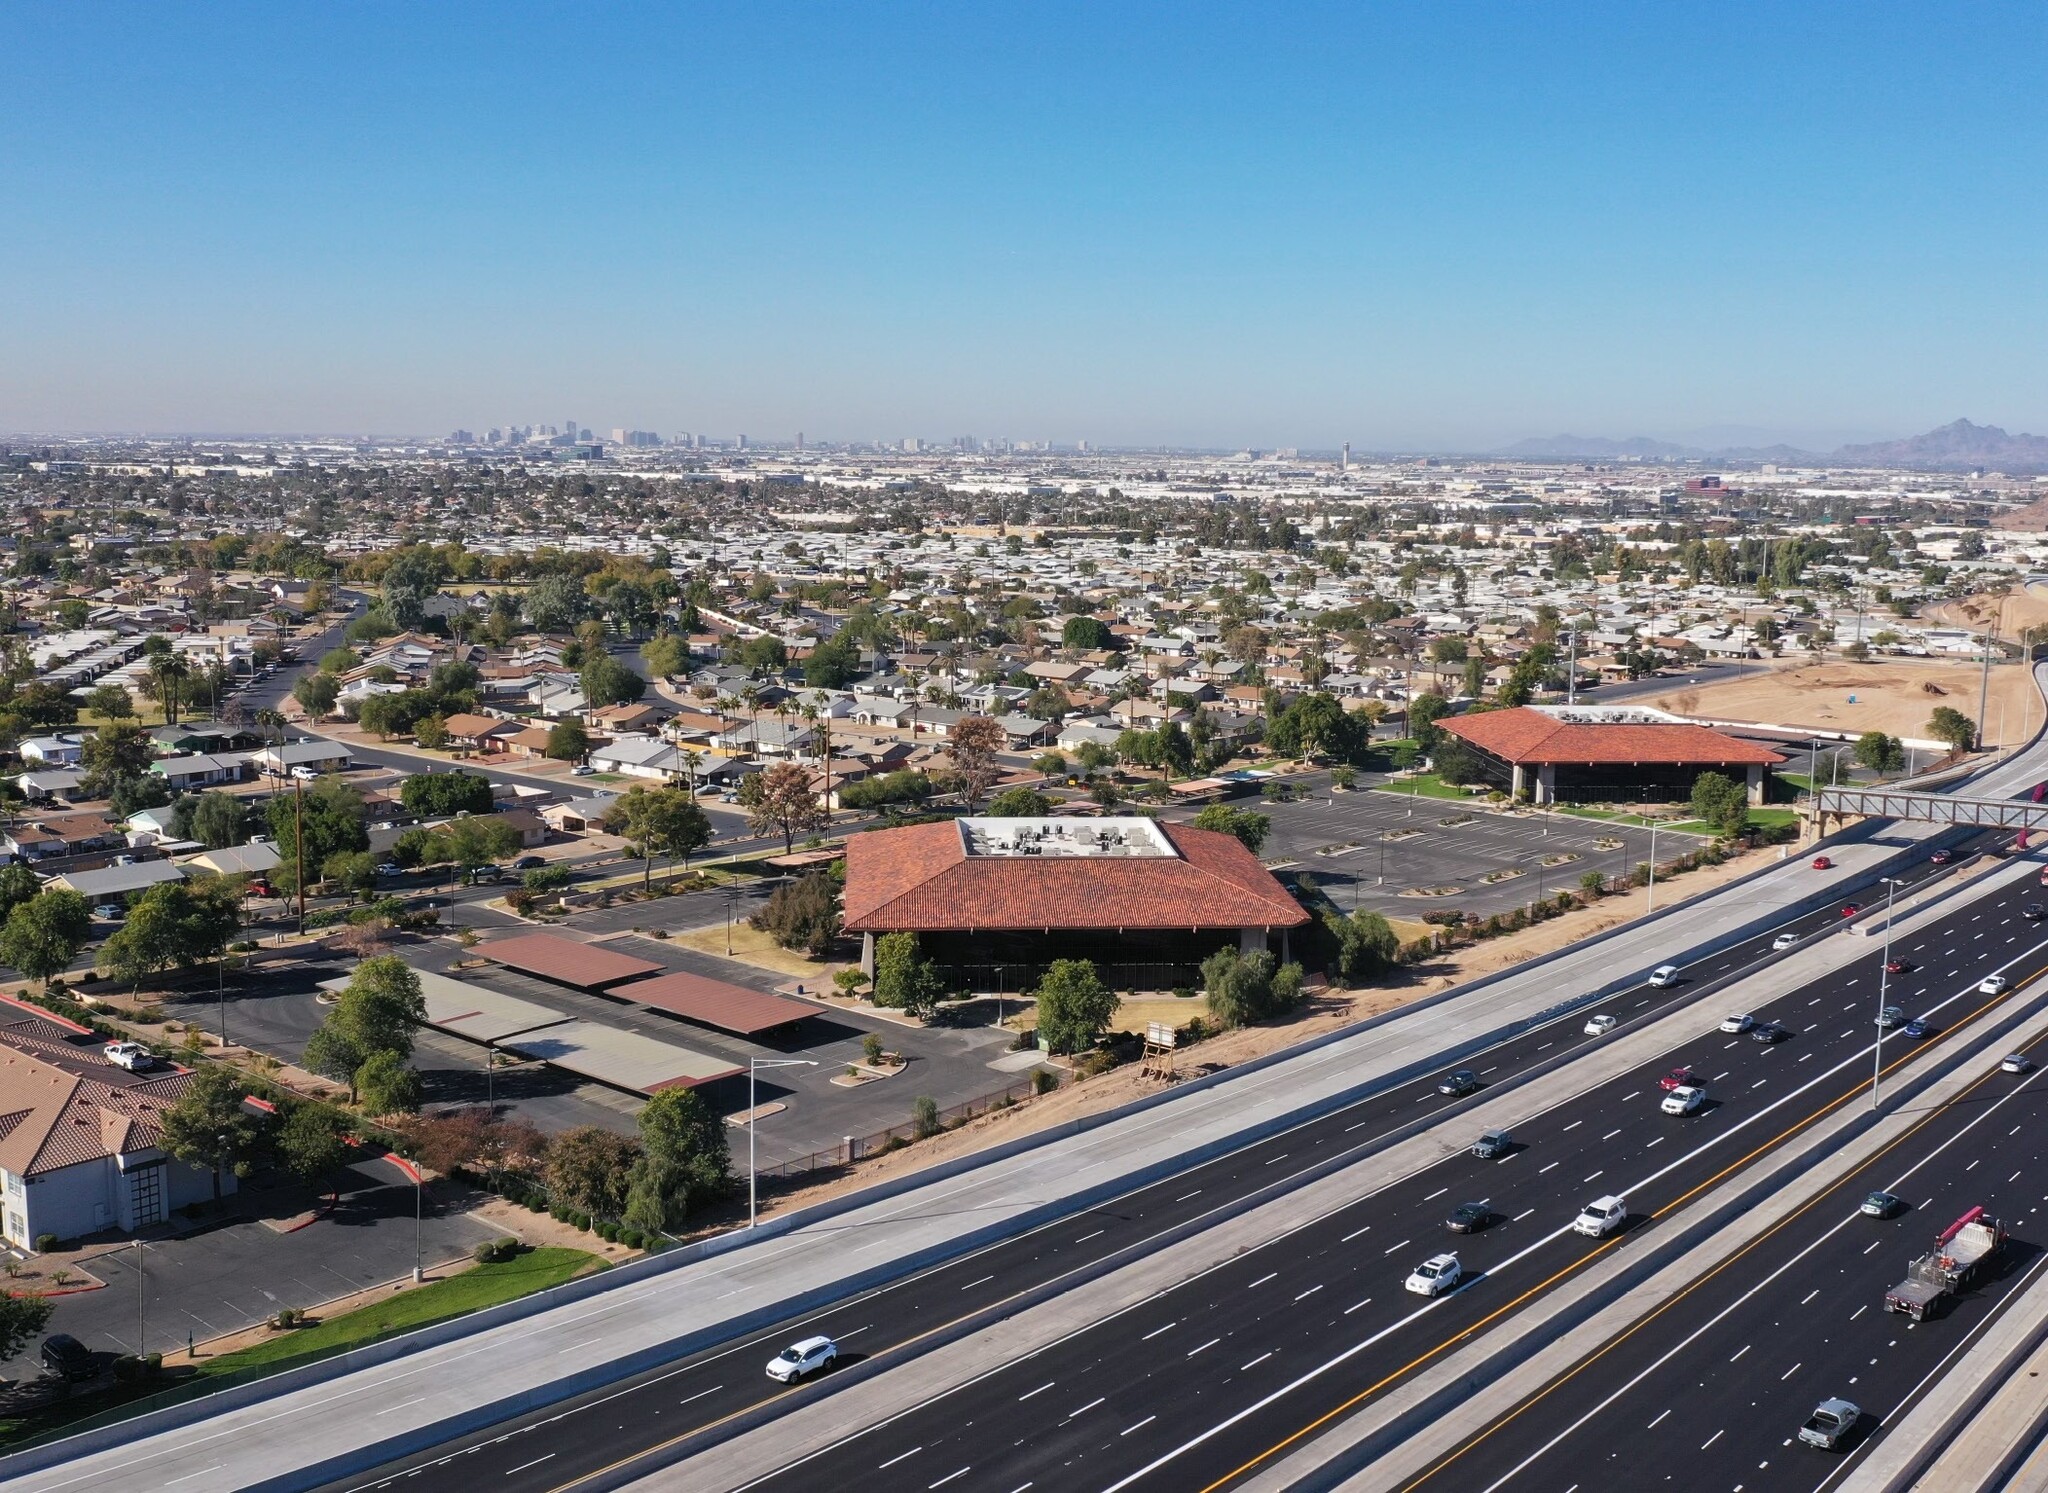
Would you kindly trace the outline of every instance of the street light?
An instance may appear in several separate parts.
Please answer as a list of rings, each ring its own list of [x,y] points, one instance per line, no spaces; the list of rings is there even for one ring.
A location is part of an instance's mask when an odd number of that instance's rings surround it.
[[[137,1357],[146,1357],[147,1299],[146,1259],[143,1242],[139,1237],[134,1240],[138,1276],[140,1331]]]
[[[1899,878],[1885,877],[1881,879],[1887,886],[1885,937],[1881,968],[1877,1036],[1874,1052],[1871,1104],[1874,1110],[1878,1105],[1882,1063],[1882,1044],[1886,1029],[1883,1023],[1890,965],[1889,952],[1892,934],[1892,910]]]
[[[1656,861],[1656,834],[1661,820],[1653,818],[1650,823],[1651,833],[1649,855],[1646,906],[1646,912],[1654,911],[1654,896]]]
[[[755,1227],[757,1220],[756,1126],[756,1075],[760,1068],[777,1068],[791,1066],[818,1066],[815,1060],[751,1058],[749,1071],[748,1139],[749,1143],[749,1229]]]

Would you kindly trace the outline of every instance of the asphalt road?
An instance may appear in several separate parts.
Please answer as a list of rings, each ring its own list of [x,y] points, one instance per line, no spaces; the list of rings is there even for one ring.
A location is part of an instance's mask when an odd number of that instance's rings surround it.
[[[2047,1259],[2048,1170],[2043,1169],[2048,1087],[2039,1070],[2021,1078],[1993,1067],[1973,1086],[1924,1118],[1885,1153],[1478,1433],[1407,1488],[1553,1490],[1671,1485],[1689,1489],[1814,1490],[1838,1485],[1853,1465],[2030,1282]],[[1946,1227],[1974,1206],[1985,1206],[2013,1236],[1996,1270],[1923,1323],[1883,1311],[1884,1294]],[[1799,1446],[1796,1431],[1815,1405],[1832,1395],[1846,1398],[1866,1411],[1857,1441],[1842,1455]],[[1911,1204],[1904,1214],[1882,1221],[1860,1214],[1859,1202],[1872,1190],[1890,1191]],[[2048,1060],[2048,1039],[2021,1049],[2038,1064]]]
[[[1244,1197],[1362,1146],[1428,1112],[1460,1102],[1437,1094],[1433,1075],[1367,1097],[1354,1105],[1066,1219],[593,1394],[515,1418],[374,1471],[329,1484],[334,1491],[386,1487],[468,1489],[480,1481],[512,1493],[563,1488],[586,1475],[680,1441],[774,1399],[797,1403],[814,1388],[779,1389],[762,1373],[767,1359],[789,1340],[817,1331],[832,1335],[854,1353],[869,1356],[903,1346],[951,1323],[1063,1278],[1094,1262],[1193,1220],[1227,1218]],[[1399,1277],[1438,1240],[1445,1200],[1422,1196],[1438,1187],[1463,1192],[1472,1184],[1432,1171],[1365,1205],[1382,1237],[1419,1242],[1395,1259],[1375,1247],[1359,1258],[1383,1313],[1400,1304]],[[1805,1036],[1768,1051],[1742,1040],[1724,1056],[1732,1071],[1768,1070],[1784,1087],[1831,1064],[1801,1062],[1805,1054],[1857,1048],[1868,1032],[1867,1016],[1839,1035]],[[1667,992],[1639,986],[1617,994],[1605,1004],[1625,1019],[1692,998],[1702,984],[1769,954],[1770,932],[1687,968],[1687,983]],[[1111,1480],[1092,1464],[1083,1473],[1044,1458],[1070,1442],[1063,1431],[1025,1448],[1008,1448],[967,1486],[1012,1488],[1035,1476],[1040,1487],[1073,1487],[1076,1476]],[[1585,1042],[1583,1010],[1467,1061],[1494,1082]],[[832,1466],[833,1481],[895,1490],[912,1484],[879,1465],[918,1441],[900,1441],[899,1423],[865,1438]],[[1214,1308],[1188,1304],[1182,1291],[1160,1300],[1167,1311],[1251,1310],[1254,1320],[1231,1331],[1259,1330],[1258,1315],[1286,1305],[1277,1288],[1250,1294],[1206,1282],[1197,1290]],[[1578,1203],[1586,1168],[1574,1165],[1553,1183],[1550,1165],[1524,1151],[1510,1164],[1532,1179],[1531,1200],[1542,1194],[1545,1219]],[[984,1413],[983,1397],[942,1400],[917,1434],[958,1440],[963,1422]],[[1157,1372],[1179,1385],[1188,1374],[1178,1350],[1168,1359],[1145,1345],[1138,1365],[1120,1364],[1119,1396]],[[1151,1422],[1127,1439],[1116,1433],[1152,1411],[1139,1411],[1108,1429],[1120,1451],[1153,1453],[1179,1420]],[[1298,1236],[1281,1247],[1277,1268],[1290,1277],[1335,1246],[1347,1260],[1357,1252],[1339,1238],[1309,1246]],[[1603,1091],[1574,1101],[1568,1109],[1599,1113],[1622,1109],[1639,1126],[1652,1099],[1632,1094],[1626,1103]],[[1671,1123],[1676,1133],[1724,1134],[1756,1107],[1753,1099],[1704,1120]],[[1121,1320],[1087,1339],[1086,1352],[1112,1359],[1142,1331]],[[1478,1253],[1510,1248],[1533,1233],[1519,1220],[1474,1241]],[[1336,1329],[1348,1331],[1358,1319],[1342,1315],[1343,1304],[1360,1299],[1334,1290],[1314,1296],[1313,1314],[1334,1303]],[[1050,1423],[1003,1400],[986,1402],[1038,1438]],[[1173,1416],[1199,1413],[1232,1388],[1188,1396]],[[1791,925],[1817,934],[1840,921],[1830,908]],[[1717,1162],[1712,1149],[1678,1169],[1686,1178]],[[1580,1148],[1577,1125],[1570,1140],[1555,1141],[1559,1166]],[[969,1435],[978,1458],[994,1452],[987,1429]],[[1185,1486],[1185,1473],[1175,1473],[1158,1486]],[[1665,1191],[1683,1190],[1676,1174],[1663,1183]],[[1959,927],[1973,914],[1966,910],[1948,921]],[[1092,1433],[1114,1415],[1111,1411],[1081,1434]],[[802,1487],[801,1473],[776,1483]],[[1328,1233],[1337,1220],[1322,1220],[1314,1229]],[[1355,1220],[1334,1229],[1338,1235],[1359,1227]],[[1459,1311],[1465,1296],[1440,1304]],[[1044,1356],[1017,1371],[1030,1375]],[[1203,1339],[1181,1332],[1191,1348]],[[1276,1314],[1272,1331],[1288,1330]],[[1267,1250],[1243,1258],[1263,1262]],[[1550,1121],[1562,1131],[1568,1115]],[[953,1469],[935,1469],[927,1483]]]
[[[762,1489],[806,1488],[827,1468],[835,1488],[947,1487],[958,1493],[1010,1493],[1017,1488],[1218,1489],[1232,1485],[1331,1418],[1350,1410],[1648,1229],[1753,1156],[1821,1117],[1869,1083],[1879,948],[1777,999],[1762,1010],[1795,1032],[1773,1046],[1718,1032],[1719,1003],[1700,1011],[1699,1036],[1652,1062],[1564,1102],[1519,1130],[1520,1150],[1498,1162],[1458,1154],[950,1394],[750,1485]],[[2037,888],[2017,884],[1972,901],[1892,948],[1917,967],[1891,990],[1893,1000],[1955,1032],[2048,967],[2048,930],[2016,916]],[[1659,1077],[1678,1062],[1692,1063],[1714,1097],[1706,1111],[1684,1119],[1659,1113]],[[1404,1277],[1424,1259],[1446,1249],[1460,1254],[1469,1284],[1432,1300],[1403,1290]],[[1607,1192],[1628,1199],[1630,1223],[1622,1234],[1597,1242],[1569,1231],[1579,1206]],[[1444,1224],[1449,1209],[1470,1200],[1489,1202],[1499,1222],[1477,1235],[1451,1236]],[[2014,976],[2014,990],[1994,999],[1975,992],[1978,979],[1999,969]],[[1893,1037],[1886,1045],[1887,1066],[1912,1062],[1929,1047]],[[1410,1106],[1443,1101],[1408,1093]],[[1090,1228],[1077,1220],[1061,1238]]]

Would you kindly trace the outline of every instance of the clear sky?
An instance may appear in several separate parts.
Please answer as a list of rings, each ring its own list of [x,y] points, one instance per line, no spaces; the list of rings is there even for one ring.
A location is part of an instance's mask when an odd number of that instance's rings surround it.
[[[1729,425],[1806,439],[1906,435],[1959,416],[2048,433],[2043,63],[2048,7],[1959,4],[1197,3],[573,5],[25,2],[6,10],[7,87],[0,89],[0,431],[365,431],[428,434],[514,422],[825,438],[943,437],[1467,449],[1551,433],[1672,436]]]

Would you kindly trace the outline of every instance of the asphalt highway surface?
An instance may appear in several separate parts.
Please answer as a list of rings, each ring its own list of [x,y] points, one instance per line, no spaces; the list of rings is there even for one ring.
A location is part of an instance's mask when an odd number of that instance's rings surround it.
[[[749,1486],[800,1489],[826,1471],[835,1487],[886,1490],[946,1487],[956,1493],[1016,1493],[1020,1489],[1222,1489],[1643,1232],[1751,1160],[1867,1090],[1872,1066],[1881,945],[1854,961],[1777,999],[1762,1011],[1793,1032],[1775,1045],[1720,1031],[1720,1002],[1700,1007],[1698,1036],[1642,1068],[1566,1100],[1517,1131],[1518,1151],[1499,1161],[1456,1155],[1042,1350]],[[2039,891],[2029,880],[1969,902],[1891,949],[1915,967],[1889,990],[1890,1000],[1937,1023],[1930,1038],[1886,1040],[1883,1061],[1894,1072],[1989,1010],[2016,998],[2048,962],[2048,929],[2019,915]],[[1660,1077],[1680,1062],[1692,1064],[1713,1098],[1705,1112],[1682,1118],[1660,1113]],[[1453,1292],[1428,1299],[1403,1289],[1408,1272],[1442,1250],[1459,1254],[1467,1280]],[[1609,1192],[1628,1199],[1629,1227],[1601,1241],[1570,1231],[1580,1205]],[[1497,1222],[1478,1234],[1451,1235],[1445,1218],[1465,1201],[1488,1203]],[[2004,995],[1979,994],[1978,981],[1997,971],[2013,980]],[[1063,1240],[1095,1226],[1085,1222],[1057,1232]]]
[[[510,1493],[567,1488],[594,1473],[682,1444],[770,1401],[798,1404],[818,1387],[782,1388],[765,1377],[765,1362],[790,1341],[819,1332],[839,1340],[847,1361],[902,1350],[959,1321],[991,1310],[1171,1229],[1231,1216],[1245,1197],[1356,1150],[1426,1114],[1462,1102],[1438,1093],[1436,1072],[1068,1218],[573,1400],[517,1417],[375,1470],[328,1484],[330,1490],[465,1488],[481,1479]],[[1593,1010],[1608,1010],[1625,1021],[1694,999],[1705,983],[1770,956],[1773,935],[1786,930],[1817,936],[1841,923],[1830,905],[1685,968],[1685,982],[1665,991],[1638,985],[1452,1066],[1471,1066],[1489,1086],[1581,1044],[1603,1041],[1582,1031]],[[1434,1172],[1402,1182],[1400,1199],[1384,1196],[1364,1204],[1381,1236],[1401,1227],[1381,1217],[1421,1217],[1407,1232],[1417,1244],[1390,1264],[1379,1248],[1368,1250],[1374,1293],[1398,1305],[1401,1275],[1443,1236],[1440,1214],[1460,1199],[1421,1196],[1453,1183]],[[1767,1067],[1783,1087],[1831,1066],[1835,1045],[1862,1051],[1870,1032],[1869,1016],[1765,1050],[1741,1038],[1724,1055],[1730,1072]],[[1556,1161],[1514,1158],[1515,1175],[1537,1172],[1547,1214],[1576,1205],[1586,1168],[1565,1164],[1588,1137],[1564,1117]],[[1537,1238],[1533,1223],[1516,1219],[1473,1241],[1478,1252]],[[1692,1123],[1703,1137],[1732,1126],[1711,1116],[1674,1124],[1673,1139]],[[1624,1108],[1637,1123],[1656,1100],[1632,1094]],[[861,1456],[835,1467],[835,1482],[869,1465]],[[1615,1096],[1593,1095],[1574,1103],[1605,1113]],[[864,1487],[910,1486],[878,1469]],[[1965,908],[1942,925],[1962,928],[1977,914]],[[1915,880],[1941,871],[1924,862],[1908,874]],[[1158,1439],[1134,1437],[1122,1444],[1136,1450]],[[1266,1290],[1253,1309],[1265,1311],[1275,1291]],[[1290,1241],[1285,1271],[1299,1269]],[[1684,1174],[1714,1163],[1711,1152]],[[1311,1311],[1336,1300],[1334,1287]],[[1870,898],[1844,884],[1844,897]],[[1185,1486],[1178,1474],[1159,1486]]]
[[[1880,1156],[1476,1434],[1407,1488],[1566,1493],[1625,1485],[1735,1490],[1816,1490],[1834,1486],[2048,1263],[2048,1156],[2044,1156],[2048,1095],[2038,1064],[2048,1061],[2048,1039],[2020,1048],[2037,1067],[2026,1076],[2003,1073],[1993,1053],[1975,1085],[1923,1118]],[[1980,1205],[2007,1227],[2011,1239],[1995,1268],[1922,1323],[1884,1311],[1884,1295],[1947,1226]],[[1835,1455],[1798,1444],[1797,1430],[1816,1404],[1838,1395],[1865,1411],[1860,1431],[1848,1449]],[[1859,1204],[1873,1189],[1891,1192],[1909,1206],[1885,1221],[1861,1214]]]

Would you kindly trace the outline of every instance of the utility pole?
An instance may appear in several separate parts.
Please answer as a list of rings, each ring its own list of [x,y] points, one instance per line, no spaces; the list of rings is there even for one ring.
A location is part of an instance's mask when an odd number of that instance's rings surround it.
[[[297,915],[300,934],[304,932],[305,906],[305,865],[303,835],[303,779],[294,778],[295,874],[297,889]]]
[[[1567,705],[1575,704],[1576,690],[1576,657],[1577,629],[1574,627],[1568,630],[1569,651]]]

